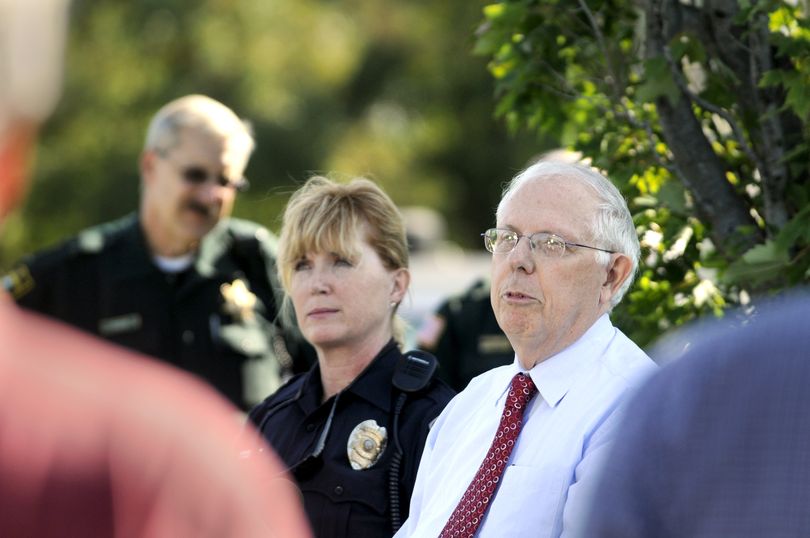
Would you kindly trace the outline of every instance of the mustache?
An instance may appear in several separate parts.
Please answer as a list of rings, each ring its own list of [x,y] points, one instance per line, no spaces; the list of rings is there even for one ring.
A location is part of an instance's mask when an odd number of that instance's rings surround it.
[[[204,217],[209,218],[213,216],[213,209],[195,200],[189,200],[184,204],[184,208],[199,214]]]

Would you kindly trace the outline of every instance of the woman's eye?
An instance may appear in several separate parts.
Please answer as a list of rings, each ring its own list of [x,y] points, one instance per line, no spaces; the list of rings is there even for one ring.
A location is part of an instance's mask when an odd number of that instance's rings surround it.
[[[306,260],[300,260],[295,263],[294,267],[294,271],[301,271],[309,268],[310,267],[310,263]]]
[[[353,265],[349,259],[337,257],[335,261],[335,265],[341,266],[350,267]]]

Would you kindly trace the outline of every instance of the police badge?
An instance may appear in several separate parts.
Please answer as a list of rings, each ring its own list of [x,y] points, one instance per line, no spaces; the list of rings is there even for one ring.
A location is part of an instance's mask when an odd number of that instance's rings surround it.
[[[347,452],[351,467],[355,470],[361,470],[370,468],[377,462],[385,449],[387,445],[387,433],[386,428],[378,425],[375,420],[369,419],[358,424],[351,432],[347,445]]]
[[[235,319],[241,321],[248,321],[252,319],[254,315],[254,307],[257,301],[256,297],[248,288],[244,281],[240,279],[235,279],[231,284],[225,283],[220,286],[220,290],[224,301],[224,311]]]

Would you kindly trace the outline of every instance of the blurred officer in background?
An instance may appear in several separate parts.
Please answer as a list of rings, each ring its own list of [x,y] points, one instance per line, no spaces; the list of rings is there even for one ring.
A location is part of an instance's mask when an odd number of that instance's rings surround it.
[[[418,347],[430,352],[438,358],[440,366],[437,374],[457,391],[463,390],[472,378],[493,368],[513,362],[515,355],[510,343],[498,324],[491,306],[489,281],[479,278],[466,291],[445,301],[423,325],[418,334]]]
[[[239,433],[250,447],[262,441],[250,430],[243,432],[235,419],[237,411],[209,388],[184,373],[97,340],[64,325],[18,308],[6,293],[0,292],[0,536],[34,538],[73,536],[114,537],[266,537],[296,538],[311,536],[294,489],[268,448],[246,460],[237,457]],[[37,126],[48,115],[59,92],[67,0],[0,0],[0,151],[0,228],[5,215],[15,207],[25,189],[26,169],[35,142]]]
[[[56,318],[111,341],[163,360],[203,377],[244,410],[275,390],[293,371],[307,368],[307,349],[291,327],[284,331],[277,319],[275,237],[258,224],[229,218],[237,192],[248,187],[244,172],[255,143],[248,125],[223,104],[202,95],[190,95],[171,102],[158,111],[149,125],[140,161],[141,197],[139,213],[86,230],[62,244],[27,258],[3,279],[6,288],[20,305]]]

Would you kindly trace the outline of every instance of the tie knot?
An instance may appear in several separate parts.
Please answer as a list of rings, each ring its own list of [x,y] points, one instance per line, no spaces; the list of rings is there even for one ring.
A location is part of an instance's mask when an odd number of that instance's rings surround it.
[[[513,378],[510,385],[509,398],[510,402],[517,404],[519,408],[525,405],[534,395],[537,390],[537,388],[530,376],[523,373],[518,373]]]

